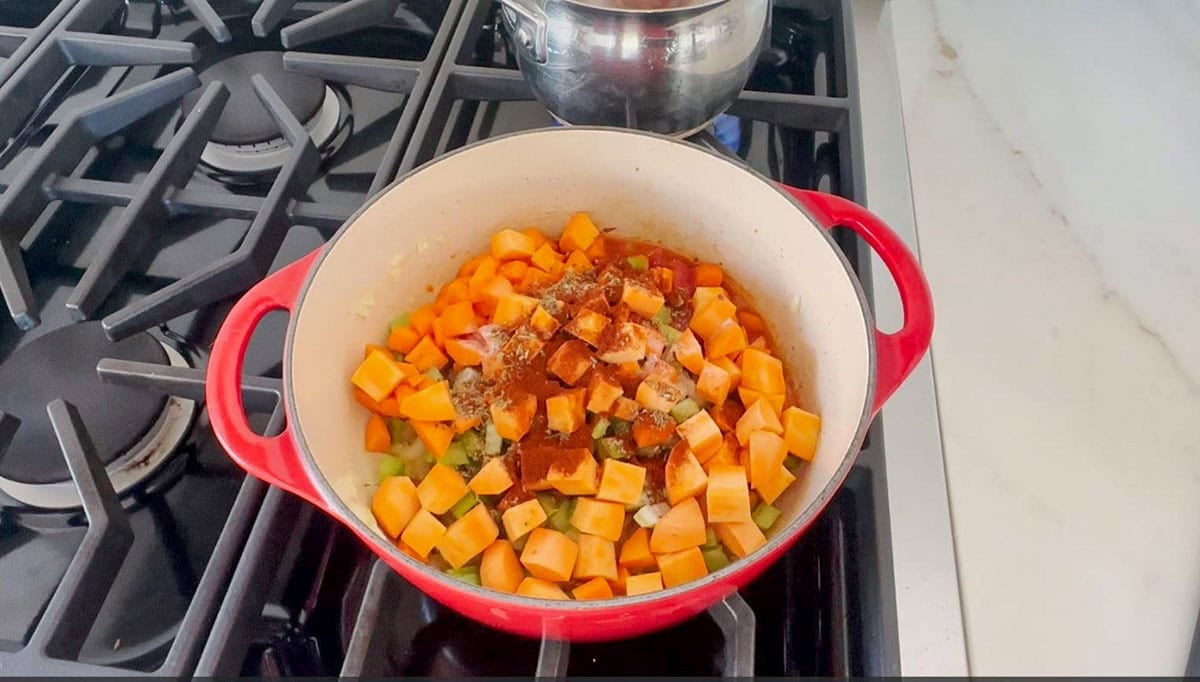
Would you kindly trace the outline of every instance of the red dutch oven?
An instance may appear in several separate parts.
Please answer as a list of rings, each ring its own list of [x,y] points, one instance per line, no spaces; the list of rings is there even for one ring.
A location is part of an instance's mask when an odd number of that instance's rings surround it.
[[[647,133],[597,128],[560,128],[496,138],[449,154],[406,175],[351,218],[326,246],[261,281],[236,304],[219,333],[209,366],[207,399],[214,431],[232,458],[250,474],[296,494],[342,522],[402,576],[446,606],[487,625],[520,634],[574,640],[602,640],[627,637],[668,626],[699,613],[755,578],[805,531],[831,499],[850,470],[872,418],[927,351],[934,323],[930,291],[915,259],[888,226],[859,206],[834,196],[778,186],[736,162],[692,144]],[[363,410],[352,398],[348,377],[361,359],[364,343],[376,341],[392,317],[429,301],[428,289],[452,278],[463,261],[483,249],[498,228],[535,226],[553,235],[575,211],[589,211],[600,226],[616,228],[615,235],[655,241],[690,256],[718,263],[749,293],[769,326],[801,404],[823,416],[816,456],[776,504],[783,512],[762,549],[703,579],[652,594],[601,601],[548,601],[505,594],[469,585],[409,558],[378,529],[369,508],[377,473],[377,456],[362,451]],[[239,388],[245,349],[256,323],[274,309],[292,313],[285,343],[283,384],[288,428],[276,437],[257,436],[248,427]],[[836,225],[855,230],[877,253],[897,283],[905,318],[902,330],[890,335],[877,331],[858,280],[827,232]]]

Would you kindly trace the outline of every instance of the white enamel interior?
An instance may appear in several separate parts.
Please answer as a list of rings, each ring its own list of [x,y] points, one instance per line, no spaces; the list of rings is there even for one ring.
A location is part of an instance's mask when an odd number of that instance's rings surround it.
[[[748,293],[770,326],[802,405],[823,415],[822,432],[814,463],[778,502],[789,524],[816,503],[854,449],[868,398],[871,368],[868,323],[857,288],[837,250],[790,198],[752,172],[694,145],[646,134],[599,129],[550,129],[496,139],[452,154],[414,172],[380,196],[341,232],[313,273],[292,324],[287,375],[293,429],[332,490],[359,519],[382,537],[369,510],[379,458],[362,450],[365,413],[352,397],[348,378],[362,358],[364,343],[381,343],[389,319],[433,300],[428,290],[450,280],[464,260],[487,249],[490,235],[502,228],[536,227],[557,236],[570,213],[587,210],[601,228],[616,228],[614,235],[654,240],[689,255],[720,263]]]

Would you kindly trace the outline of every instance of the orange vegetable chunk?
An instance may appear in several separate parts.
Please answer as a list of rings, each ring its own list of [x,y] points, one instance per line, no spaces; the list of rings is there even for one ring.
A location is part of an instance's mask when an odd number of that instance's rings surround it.
[[[589,382],[588,391],[588,401],[586,405],[587,410],[597,414],[604,414],[609,412],[618,398],[622,397],[623,393],[621,386],[612,381],[599,372],[595,372]]]
[[[773,504],[778,497],[797,479],[787,468],[780,466],[772,473],[767,475],[765,479],[760,486],[756,489],[762,499],[769,504]]]
[[[422,559],[427,558],[430,552],[442,538],[446,531],[445,527],[428,509],[421,509],[414,516],[408,524],[400,537],[402,542]]]
[[[700,342],[689,328],[681,333],[673,346],[675,357],[683,367],[694,374],[698,375],[702,373],[705,363],[704,356]]]
[[[663,586],[662,578],[660,572],[652,572],[639,575],[632,575],[628,576],[625,582],[625,592],[627,596],[634,596],[662,590]]]
[[[751,405],[760,400],[764,400],[769,408],[777,417],[781,415],[785,398],[785,394],[765,394],[739,385],[738,390],[739,397],[745,405]]]
[[[656,561],[650,550],[649,542],[650,530],[646,528],[638,528],[625,542],[621,549],[619,560],[621,566],[634,570],[644,570],[656,567]]]
[[[708,474],[711,476],[712,467],[718,465],[724,464],[737,466],[741,465],[738,455],[738,444],[735,436],[727,433],[721,446],[713,456],[702,464]]]
[[[706,491],[706,507],[709,523],[733,523],[751,521],[752,518],[746,472],[744,468],[735,462],[731,464],[713,464],[708,471],[708,483]]]
[[[571,518],[571,524],[581,532],[598,536],[614,542],[620,539],[625,519],[625,509],[623,504],[612,502],[602,501],[584,497],[577,500],[575,508]]]
[[[761,530],[752,520],[735,523],[714,523],[713,527],[722,545],[740,559],[745,557],[765,544],[767,539]]]
[[[783,422],[785,439],[789,453],[808,461],[812,461],[816,450],[820,429],[821,420],[819,416],[796,407],[789,407],[783,414]]]
[[[585,272],[592,269],[593,265],[591,261],[583,251],[575,250],[569,254],[564,264],[566,271]]]
[[[405,376],[401,369],[389,353],[375,349],[361,362],[351,377],[351,382],[378,403],[387,398]]]
[[[555,582],[564,582],[571,578],[579,551],[579,546],[563,533],[545,528],[535,528],[530,534],[520,558],[521,562],[533,577]]]
[[[556,376],[569,386],[573,386],[592,366],[592,355],[585,344],[581,341],[573,339],[562,344],[549,358],[546,365],[547,371]]]
[[[615,401],[611,410],[611,414],[616,417],[625,421],[634,421],[638,415],[640,408],[637,402],[622,395]]]
[[[638,324],[630,322],[623,322],[602,341],[603,346],[597,354],[597,358],[605,363],[622,365],[628,363],[636,364],[646,358],[649,348],[650,330]]]
[[[454,428],[446,424],[435,422],[428,422],[417,420],[410,420],[409,422],[424,446],[435,456],[440,456],[445,453],[451,442],[455,433]]]
[[[383,480],[372,499],[371,509],[380,528],[389,538],[397,539],[411,520],[421,508],[415,485],[408,476],[391,476]]]
[[[546,521],[547,517],[544,509],[537,499],[531,499],[509,508],[502,515],[502,520],[507,538],[515,541]]]
[[[499,269],[499,274],[509,280],[515,287],[521,283],[529,269],[529,264],[524,261],[518,260],[514,260],[504,263]]]
[[[741,386],[767,394],[785,394],[786,386],[782,362],[765,351],[748,347],[740,356],[740,365],[742,372]]]
[[[687,498],[696,496],[704,491],[708,483],[708,477],[686,441],[680,441],[672,449],[665,466],[665,482],[668,501],[672,506]]]
[[[454,420],[453,427],[456,434],[461,434],[467,431],[474,429],[482,423],[482,418],[479,416],[472,416],[474,417],[465,418],[459,417]]]
[[[722,357],[712,360],[712,363],[729,373],[730,377],[730,386],[731,390],[739,386],[741,377],[741,369],[730,357]]]
[[[516,594],[522,596],[540,599],[555,600],[569,600],[570,598],[559,586],[552,582],[534,577],[526,577],[521,581],[516,590]]]
[[[485,463],[481,469],[474,475],[468,483],[470,489],[480,495],[500,495],[514,485],[514,481],[502,457],[494,457]]]
[[[499,231],[491,237],[491,255],[498,261],[528,258],[532,256],[538,246],[535,240],[529,236],[511,229],[507,229]]]
[[[597,500],[612,502],[627,505],[631,505],[638,501],[641,496],[647,472],[644,467],[613,459],[606,459],[603,464],[600,483],[596,496]]]
[[[451,399],[449,381],[439,381],[404,398],[400,405],[400,411],[407,418],[423,421],[453,421],[456,417],[455,409]]]
[[[648,319],[653,317],[664,307],[665,299],[661,293],[635,280],[625,279],[620,301],[626,305],[634,312]]]
[[[582,310],[564,328],[566,332],[587,343],[595,348],[599,343],[601,335],[610,322],[610,318],[590,310]]]
[[[716,358],[734,355],[747,348],[747,338],[744,329],[734,319],[728,319],[707,339],[705,347],[707,357],[711,360]]]
[[[546,399],[547,424],[549,429],[563,433],[570,434],[582,427],[585,420],[585,411],[584,407],[586,391],[582,387]]]
[[[371,414],[368,419],[366,424],[364,438],[364,449],[369,452],[386,453],[391,445],[391,436],[385,420],[378,414]]]
[[[386,344],[388,349],[402,353],[407,353],[411,351],[421,339],[421,335],[410,327],[398,327],[390,331]]]
[[[778,434],[784,433],[782,425],[770,406],[764,400],[759,400],[747,407],[744,414],[738,420],[735,428],[737,440],[741,446],[748,445],[750,434],[756,431],[767,431]]]
[[[503,438],[513,441],[519,441],[528,432],[537,409],[537,398],[529,393],[516,392],[505,400],[494,402],[488,407],[498,434]]]
[[[694,274],[695,284],[699,287],[721,287],[723,283],[724,277],[723,271],[718,265],[710,263],[702,263],[695,266]]]
[[[591,600],[610,599],[615,597],[609,581],[598,577],[584,583],[572,590],[572,594],[576,600],[584,601]]]
[[[564,229],[559,241],[559,248],[564,252],[579,250],[587,250],[599,235],[599,231],[588,214],[580,212],[572,216]]]
[[[707,410],[702,410],[677,426],[676,431],[687,443],[698,459],[707,459],[713,455],[720,446],[722,438],[721,431]]]
[[[688,498],[673,507],[659,519],[651,534],[650,543],[650,551],[656,554],[679,551],[704,544],[707,538],[705,521],[699,505],[695,498]]]
[[[546,478],[548,485],[564,495],[593,495],[597,490],[597,482],[598,466],[594,458],[587,449],[580,449],[580,456],[563,456],[550,466]]]
[[[642,411],[637,414],[632,425],[632,434],[636,445],[640,448],[650,447],[662,444],[669,440],[674,432],[674,421],[666,412],[654,411]]]
[[[521,233],[533,239],[537,247],[547,243],[547,239],[539,229],[532,227],[521,230]]]
[[[534,310],[530,318],[530,325],[538,334],[543,339],[549,339],[557,331],[560,326],[558,320],[539,304]]]
[[[732,321],[736,324],[735,316],[738,308],[722,293],[710,300],[703,308],[696,308],[689,322],[689,327],[702,339],[709,340],[728,321]],[[710,357],[720,357],[709,352]]]
[[[411,364],[420,372],[424,372],[432,368],[440,368],[447,364],[448,358],[437,346],[431,336],[425,336],[405,357],[406,361]]]
[[[584,533],[578,539],[579,551],[574,570],[573,576],[578,579],[601,578],[608,580],[617,580],[617,566],[614,542],[606,538]]]
[[[636,397],[637,403],[646,409],[664,412],[668,412],[684,398],[681,390],[673,385],[655,378],[646,378],[637,388]]]
[[[409,320],[410,326],[420,335],[424,337],[432,333],[434,320],[438,317],[432,305],[426,305],[418,309],[411,314]]]
[[[732,385],[732,379],[728,371],[711,362],[706,362],[696,382],[697,394],[701,399],[713,403],[718,406],[724,404]]]
[[[446,352],[458,367],[470,367],[482,364],[483,358],[483,345],[473,340],[451,338],[446,340],[444,346]]]
[[[538,268],[550,274],[555,274],[556,270],[561,270],[563,267],[563,256],[556,251],[551,244],[545,243],[538,248],[531,258],[531,263]]]
[[[465,300],[447,306],[439,318],[443,334],[448,337],[454,337],[472,333],[478,329],[472,305],[469,301]]]
[[[783,438],[777,434],[767,431],[758,431],[750,435],[748,444],[750,456],[749,477],[751,486],[757,490],[764,486],[769,479],[781,468],[787,455],[786,444]]]
[[[524,321],[538,306],[538,299],[515,293],[509,293],[498,297],[491,323],[503,326],[511,326]]]
[[[484,587],[507,593],[515,593],[521,582],[525,577],[525,571],[511,543],[507,540],[500,539],[495,541],[484,550],[480,565],[480,580]]]
[[[455,568],[460,568],[481,553],[499,537],[499,530],[488,509],[482,504],[477,504],[451,525],[436,546],[443,558]]]
[[[702,578],[709,573],[699,546],[679,551],[656,555],[658,568],[661,575],[664,586],[669,588]]]
[[[435,514],[444,514],[468,492],[468,486],[459,473],[452,468],[441,464],[435,464],[417,486],[417,494],[423,508]]]

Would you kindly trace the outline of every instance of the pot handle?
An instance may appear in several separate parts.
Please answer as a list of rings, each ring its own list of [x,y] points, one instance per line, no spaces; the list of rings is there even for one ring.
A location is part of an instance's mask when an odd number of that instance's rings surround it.
[[[222,325],[213,346],[206,377],[206,397],[212,429],[228,454],[241,468],[261,480],[289,491],[317,505],[322,505],[320,496],[306,473],[290,431],[286,429],[279,435],[266,437],[253,433],[248,424],[241,391],[241,380],[245,353],[252,334],[258,324],[267,314],[276,310],[292,311],[301,287],[321,249],[317,249],[310,254],[286,266],[253,287],[235,304]]]
[[[804,190],[784,185],[784,189],[806,207],[819,224],[828,229],[839,226],[850,228],[873,249],[887,267],[898,289],[904,316],[903,328],[891,335],[876,330],[876,387],[871,416],[876,416],[884,404],[913,370],[929,348],[934,324],[933,302],[929,286],[917,260],[898,235],[879,218],[862,207],[846,199],[826,193]]]
[[[546,63],[548,59],[548,19],[544,9],[545,0],[501,0],[503,18],[508,24],[513,40],[519,44],[521,48],[531,52],[536,62],[540,64]]]

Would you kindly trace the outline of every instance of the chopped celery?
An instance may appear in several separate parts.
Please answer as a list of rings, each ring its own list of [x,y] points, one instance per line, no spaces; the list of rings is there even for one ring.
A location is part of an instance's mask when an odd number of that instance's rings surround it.
[[[484,454],[493,456],[500,454],[502,449],[502,440],[497,431],[493,423],[489,422],[486,427],[485,431],[484,446]]]
[[[438,463],[451,467],[461,467],[469,464],[469,459],[466,451],[461,443],[452,442],[438,459]]]
[[[795,473],[806,463],[800,458],[789,454],[785,459],[784,465],[790,472]]]
[[[614,417],[610,419],[610,428],[613,436],[629,436],[631,433],[631,424],[628,422]]]
[[[423,458],[424,463],[428,465],[433,465],[438,461],[431,452],[425,451]]]
[[[684,398],[671,409],[670,413],[677,423],[681,423],[694,416],[701,411],[699,404],[694,400],[690,398]]]
[[[730,561],[722,548],[718,546],[716,547],[707,547],[702,549],[702,555],[709,573],[715,572],[729,565]]]
[[[706,527],[706,540],[704,544],[704,548],[720,547],[720,542],[715,532],[712,527]]]
[[[548,516],[554,513],[554,511],[558,508],[559,504],[551,494],[547,493],[538,493],[536,498]]]
[[[484,447],[484,442],[477,431],[470,430],[456,436],[453,442],[457,442],[462,446],[469,458],[476,459],[483,453]]]
[[[389,455],[383,455],[380,461],[378,469],[378,477],[381,482],[388,477],[400,476],[404,475],[405,471],[404,460],[397,456]]]
[[[600,418],[593,426],[591,434],[593,439],[599,439],[605,436],[609,427],[609,420],[605,418]]]
[[[570,521],[574,511],[575,503],[574,499],[570,498],[563,504],[557,507],[552,514],[549,515],[549,522],[552,527],[561,532],[567,532],[570,528]]]
[[[673,327],[664,325],[659,328],[660,334],[661,332],[667,344],[673,344],[677,342],[681,332]]]
[[[440,382],[446,379],[444,377],[439,369],[435,367],[431,367],[423,373],[427,377],[436,382]]]
[[[410,315],[406,313],[393,319],[389,324],[389,331],[399,328],[409,326],[410,322]]]
[[[601,458],[610,459],[625,459],[629,457],[629,453],[625,448],[624,444],[620,439],[611,437],[597,439],[595,442],[597,452]]]
[[[769,530],[779,517],[781,513],[778,509],[765,502],[760,502],[754,510],[752,514],[752,519],[757,526],[764,531]]]
[[[651,528],[655,526],[660,518],[670,510],[670,506],[664,502],[651,505],[647,505],[638,510],[634,516],[634,520],[641,528]]]
[[[450,512],[456,519],[460,519],[465,515],[479,503],[479,499],[474,492],[469,492],[450,508]]]
[[[518,552],[521,552],[524,548],[529,536],[529,532],[517,539],[512,541],[511,542],[513,549]]]
[[[562,531],[569,539],[578,544],[580,537],[580,532],[573,527],[568,527],[566,530]]]
[[[664,306],[659,309],[659,310],[650,320],[657,326],[669,326],[671,322],[671,311],[668,307]]]
[[[478,566],[464,566],[458,569],[450,568],[445,571],[450,576],[467,583],[477,586],[481,586],[481,582],[479,570]]]
[[[649,267],[648,257],[644,255],[636,255],[626,258],[627,262],[632,269],[639,271],[646,271]]]
[[[416,432],[406,420],[395,418],[388,418],[387,422],[392,442],[395,443],[408,444],[413,443],[416,439]]]

